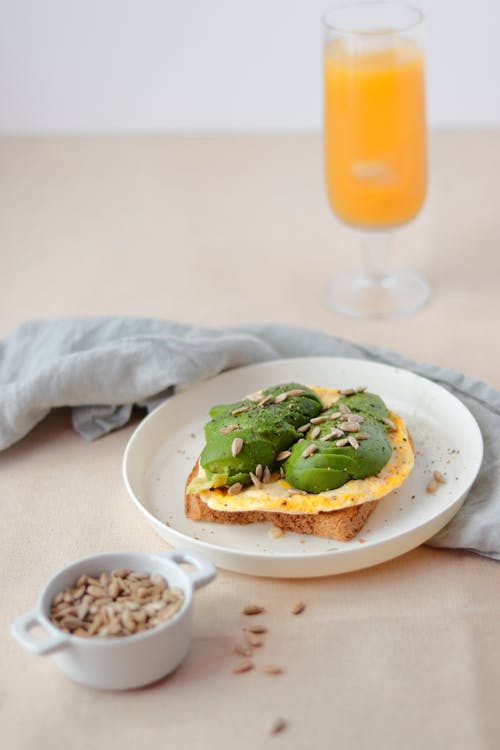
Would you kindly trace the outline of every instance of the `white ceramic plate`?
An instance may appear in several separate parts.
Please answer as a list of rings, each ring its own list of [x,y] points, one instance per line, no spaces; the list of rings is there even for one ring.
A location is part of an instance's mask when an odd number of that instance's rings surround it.
[[[188,546],[201,550],[218,566],[242,573],[276,577],[308,577],[342,573],[374,565],[398,556],[423,543],[443,527],[459,509],[480,468],[482,457],[482,439],[477,423],[463,404],[443,388],[410,372],[380,364],[352,359],[316,357],[274,361],[231,370],[190,388],[166,401],[140,424],[130,439],[124,455],[123,472],[126,487],[133,501],[156,531],[173,546]],[[184,516],[184,483],[204,444],[203,427],[208,418],[208,408],[217,403],[235,401],[260,388],[291,381],[340,389],[361,384],[382,397],[390,409],[404,417],[415,443],[416,467],[402,487],[383,498],[359,535],[349,543],[290,533],[275,540],[269,536],[270,522],[240,526],[195,522]],[[437,468],[448,480],[439,486],[435,494],[426,493],[426,486]]]

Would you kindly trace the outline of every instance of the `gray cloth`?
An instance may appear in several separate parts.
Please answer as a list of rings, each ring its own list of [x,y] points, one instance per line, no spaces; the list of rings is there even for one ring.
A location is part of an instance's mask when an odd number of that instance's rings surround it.
[[[4,449],[27,434],[54,407],[71,406],[74,429],[87,440],[92,440],[128,423],[134,403],[150,410],[180,387],[188,385],[228,369],[260,361],[301,356],[339,356],[376,361],[408,369],[445,387],[468,407],[480,426],[485,444],[484,461],[479,475],[464,505],[450,523],[429,542],[432,546],[465,548],[500,561],[500,460],[496,448],[500,435],[500,392],[485,383],[455,371],[413,361],[394,352],[353,343],[320,332],[280,325],[259,324],[211,329],[160,320],[110,317],[106,318],[80,318],[25,323],[0,344],[0,449]]]

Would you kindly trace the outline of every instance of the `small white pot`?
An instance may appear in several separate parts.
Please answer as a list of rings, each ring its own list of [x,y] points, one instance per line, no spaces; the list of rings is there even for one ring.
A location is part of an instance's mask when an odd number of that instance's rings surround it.
[[[15,620],[11,627],[12,635],[27,649],[38,654],[52,654],[60,670],[77,682],[91,687],[103,689],[128,689],[142,686],[158,680],[173,671],[186,656],[190,648],[192,633],[192,605],[193,591],[211,581],[216,573],[214,565],[200,554],[192,550],[175,550],[162,554],[131,552],[102,553],[80,560],[63,569],[50,580],[42,591],[35,609]],[[184,597],[183,605],[171,619],[147,631],[119,638],[78,637],[64,632],[48,620],[52,601],[58,593],[73,585],[81,575],[97,576],[104,571],[110,571],[121,568],[161,574],[170,586],[182,590]],[[29,631],[36,625],[42,626],[49,635],[43,639],[35,639]],[[194,572],[188,572],[180,566],[184,563],[194,566]]]

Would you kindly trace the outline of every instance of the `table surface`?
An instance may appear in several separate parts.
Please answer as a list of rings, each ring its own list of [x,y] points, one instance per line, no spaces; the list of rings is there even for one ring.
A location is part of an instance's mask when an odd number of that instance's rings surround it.
[[[163,550],[167,547],[129,501],[121,477],[121,457],[137,421],[97,442],[87,444],[72,432],[68,410],[56,410],[27,437],[0,455],[0,489],[4,512],[0,533],[2,577],[0,707],[3,748],[116,748],[184,744],[193,750],[218,747],[357,748],[493,748],[498,746],[500,677],[500,564],[467,552],[419,548],[395,560],[364,571],[318,579],[284,580],[257,578],[220,570],[215,582],[196,594],[192,650],[176,673],[154,685],[127,693],[94,691],[70,682],[50,659],[29,655],[8,635],[9,622],[32,607],[45,580],[70,561],[98,551],[122,549]],[[0,337],[27,319],[110,314],[152,316],[200,324],[282,322],[315,328],[359,342],[386,346],[418,359],[461,370],[500,387],[498,327],[500,132],[449,132],[431,135],[429,197],[419,218],[395,234],[394,266],[415,269],[429,278],[435,291],[428,306],[413,316],[385,321],[348,319],[326,310],[323,297],[326,280],[335,268],[355,268],[359,262],[357,233],[332,218],[323,191],[320,138],[315,135],[88,139],[0,140],[0,234],[4,285],[0,301]],[[258,662],[278,662],[286,668],[283,675],[233,674],[233,645],[243,626],[242,606],[252,601],[263,603],[268,630]],[[268,724],[279,715],[290,721],[281,736],[269,736]],[[307,610],[294,618],[289,609],[300,598]]]

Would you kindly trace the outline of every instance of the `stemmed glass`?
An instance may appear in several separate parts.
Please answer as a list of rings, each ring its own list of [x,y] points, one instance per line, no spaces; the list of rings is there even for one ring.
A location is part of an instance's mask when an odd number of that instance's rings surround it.
[[[324,136],[326,181],[329,203],[336,216],[344,222],[362,231],[363,270],[358,273],[340,272],[331,280],[327,292],[327,304],[340,313],[358,316],[385,317],[413,312],[427,302],[430,292],[429,284],[415,273],[390,271],[389,258],[390,242],[393,230],[416,216],[425,198],[427,171],[424,75],[424,59],[420,36],[423,18],[419,10],[399,2],[352,2],[332,7],[323,17],[324,33]]]

